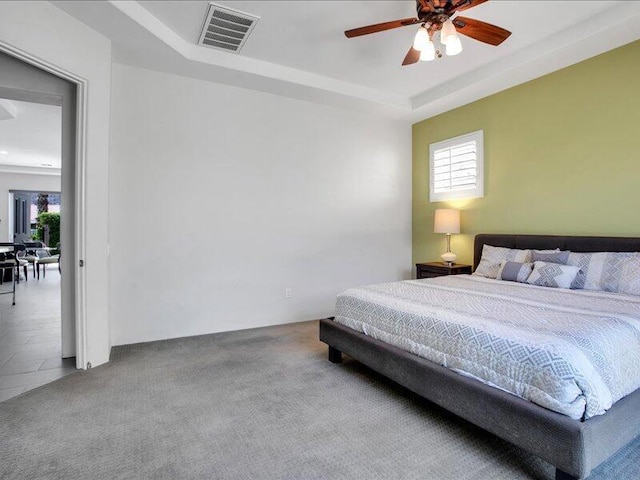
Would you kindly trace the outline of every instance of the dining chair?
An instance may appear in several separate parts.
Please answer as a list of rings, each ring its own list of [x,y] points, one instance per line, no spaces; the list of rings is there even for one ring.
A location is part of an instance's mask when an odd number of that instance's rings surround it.
[[[10,291],[0,291],[0,295],[8,294],[12,295],[12,305],[15,305],[16,268],[17,264],[15,253],[15,244],[2,242],[0,245],[0,285],[4,284],[5,273],[6,271],[10,272],[12,287]]]
[[[32,241],[28,242],[24,242],[25,250],[25,254],[23,258],[26,261],[32,266],[34,280],[36,277],[37,269],[36,264],[38,257],[36,253],[36,249],[46,247],[44,243],[40,241]]]
[[[36,249],[36,253],[37,259],[35,264],[37,271],[37,278],[40,279],[40,264],[43,268],[43,277],[46,278],[46,265],[53,264],[58,264],[58,268],[60,272],[59,263],[59,255],[51,255],[49,249],[45,248]]]
[[[21,244],[15,244],[14,248],[16,263],[16,283],[20,283],[20,268],[23,268],[24,271],[25,281],[29,280],[27,272],[29,263],[26,259],[26,249],[25,245]]]

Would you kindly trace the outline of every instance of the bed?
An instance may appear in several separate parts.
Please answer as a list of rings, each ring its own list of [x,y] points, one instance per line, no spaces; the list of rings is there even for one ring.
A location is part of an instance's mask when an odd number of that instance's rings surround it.
[[[539,456],[556,467],[556,479],[586,478],[591,471],[640,434],[640,390],[633,390],[635,380],[629,380],[625,386],[613,389],[615,394],[607,398],[608,389],[594,384],[583,388],[588,392],[577,402],[569,401],[555,405],[555,397],[545,404],[544,395],[533,402],[507,392],[499,382],[480,381],[473,375],[463,375],[441,364],[456,368],[450,357],[433,361],[411,341],[400,341],[367,331],[368,335],[361,332],[362,326],[341,324],[333,319],[320,320],[320,340],[329,345],[329,361],[339,363],[343,352],[416,393],[490,432]],[[640,238],[600,237],[583,237],[485,234],[476,236],[474,247],[474,267],[478,266],[484,244],[508,248],[544,250],[557,248],[577,252],[640,252]],[[463,287],[483,291],[493,288],[488,281],[461,276],[440,282],[435,288],[454,296]],[[605,310],[622,326],[626,310],[620,310],[617,300],[610,295],[602,294],[593,307],[596,311]],[[382,287],[374,295],[390,295],[392,290],[402,288],[401,295],[409,295],[419,281],[398,282],[402,287]],[[568,315],[590,314],[580,297],[575,305],[565,305]],[[558,289],[547,289],[557,305],[569,302]],[[535,302],[515,300],[526,305],[518,307],[517,314],[526,317]],[[527,287],[511,285],[515,296],[528,294]],[[498,316],[502,306],[488,305],[486,309]],[[632,371],[638,358],[632,358],[624,369]],[[634,350],[638,342],[631,341],[626,348]],[[630,298],[631,311],[635,312],[634,300]],[[632,317],[627,323],[635,322]]]

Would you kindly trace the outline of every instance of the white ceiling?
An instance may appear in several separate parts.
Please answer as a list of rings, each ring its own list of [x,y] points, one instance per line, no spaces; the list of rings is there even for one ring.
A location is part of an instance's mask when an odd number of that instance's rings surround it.
[[[436,114],[590,57],[640,38],[640,2],[616,1],[516,1],[494,0],[465,11],[463,15],[498,25],[514,32],[500,47],[493,47],[462,36],[464,50],[459,56],[402,67],[401,63],[411,43],[417,27],[411,26],[351,39],[344,37],[344,30],[374,23],[415,16],[414,0],[390,1],[235,1],[220,0],[215,3],[261,17],[258,24],[239,55],[196,45],[209,1],[54,1],[55,5],[112,39],[115,62],[215,81],[328,104],[345,104],[359,108],[380,110],[395,116],[416,119]]]
[[[18,167],[14,171],[21,171],[26,167],[32,171],[40,173],[47,171],[58,174],[61,167],[61,106],[49,105],[4,99],[0,99],[0,106],[12,114],[2,116],[0,122],[0,165],[5,166]],[[12,171],[3,167],[2,171]]]

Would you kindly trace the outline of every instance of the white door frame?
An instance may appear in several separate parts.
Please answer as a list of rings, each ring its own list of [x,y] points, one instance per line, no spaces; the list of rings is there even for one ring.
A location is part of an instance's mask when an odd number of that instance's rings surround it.
[[[0,51],[10,55],[20,60],[75,84],[77,89],[76,124],[75,193],[74,197],[75,205],[74,231],[75,241],[75,256],[77,263],[73,266],[75,275],[74,296],[75,300],[76,356],[76,367],[80,369],[87,369],[87,325],[86,302],[86,276],[82,267],[84,263],[86,248],[86,146],[87,116],[87,80],[63,69],[53,64],[14,47],[0,40]]]

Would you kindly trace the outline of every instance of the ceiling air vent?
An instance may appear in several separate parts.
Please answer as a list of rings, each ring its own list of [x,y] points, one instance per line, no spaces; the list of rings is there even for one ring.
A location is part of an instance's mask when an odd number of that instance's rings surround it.
[[[231,52],[239,52],[244,45],[246,41],[260,17],[251,15],[214,4],[210,3],[205,21],[199,41],[199,45],[220,49]]]

